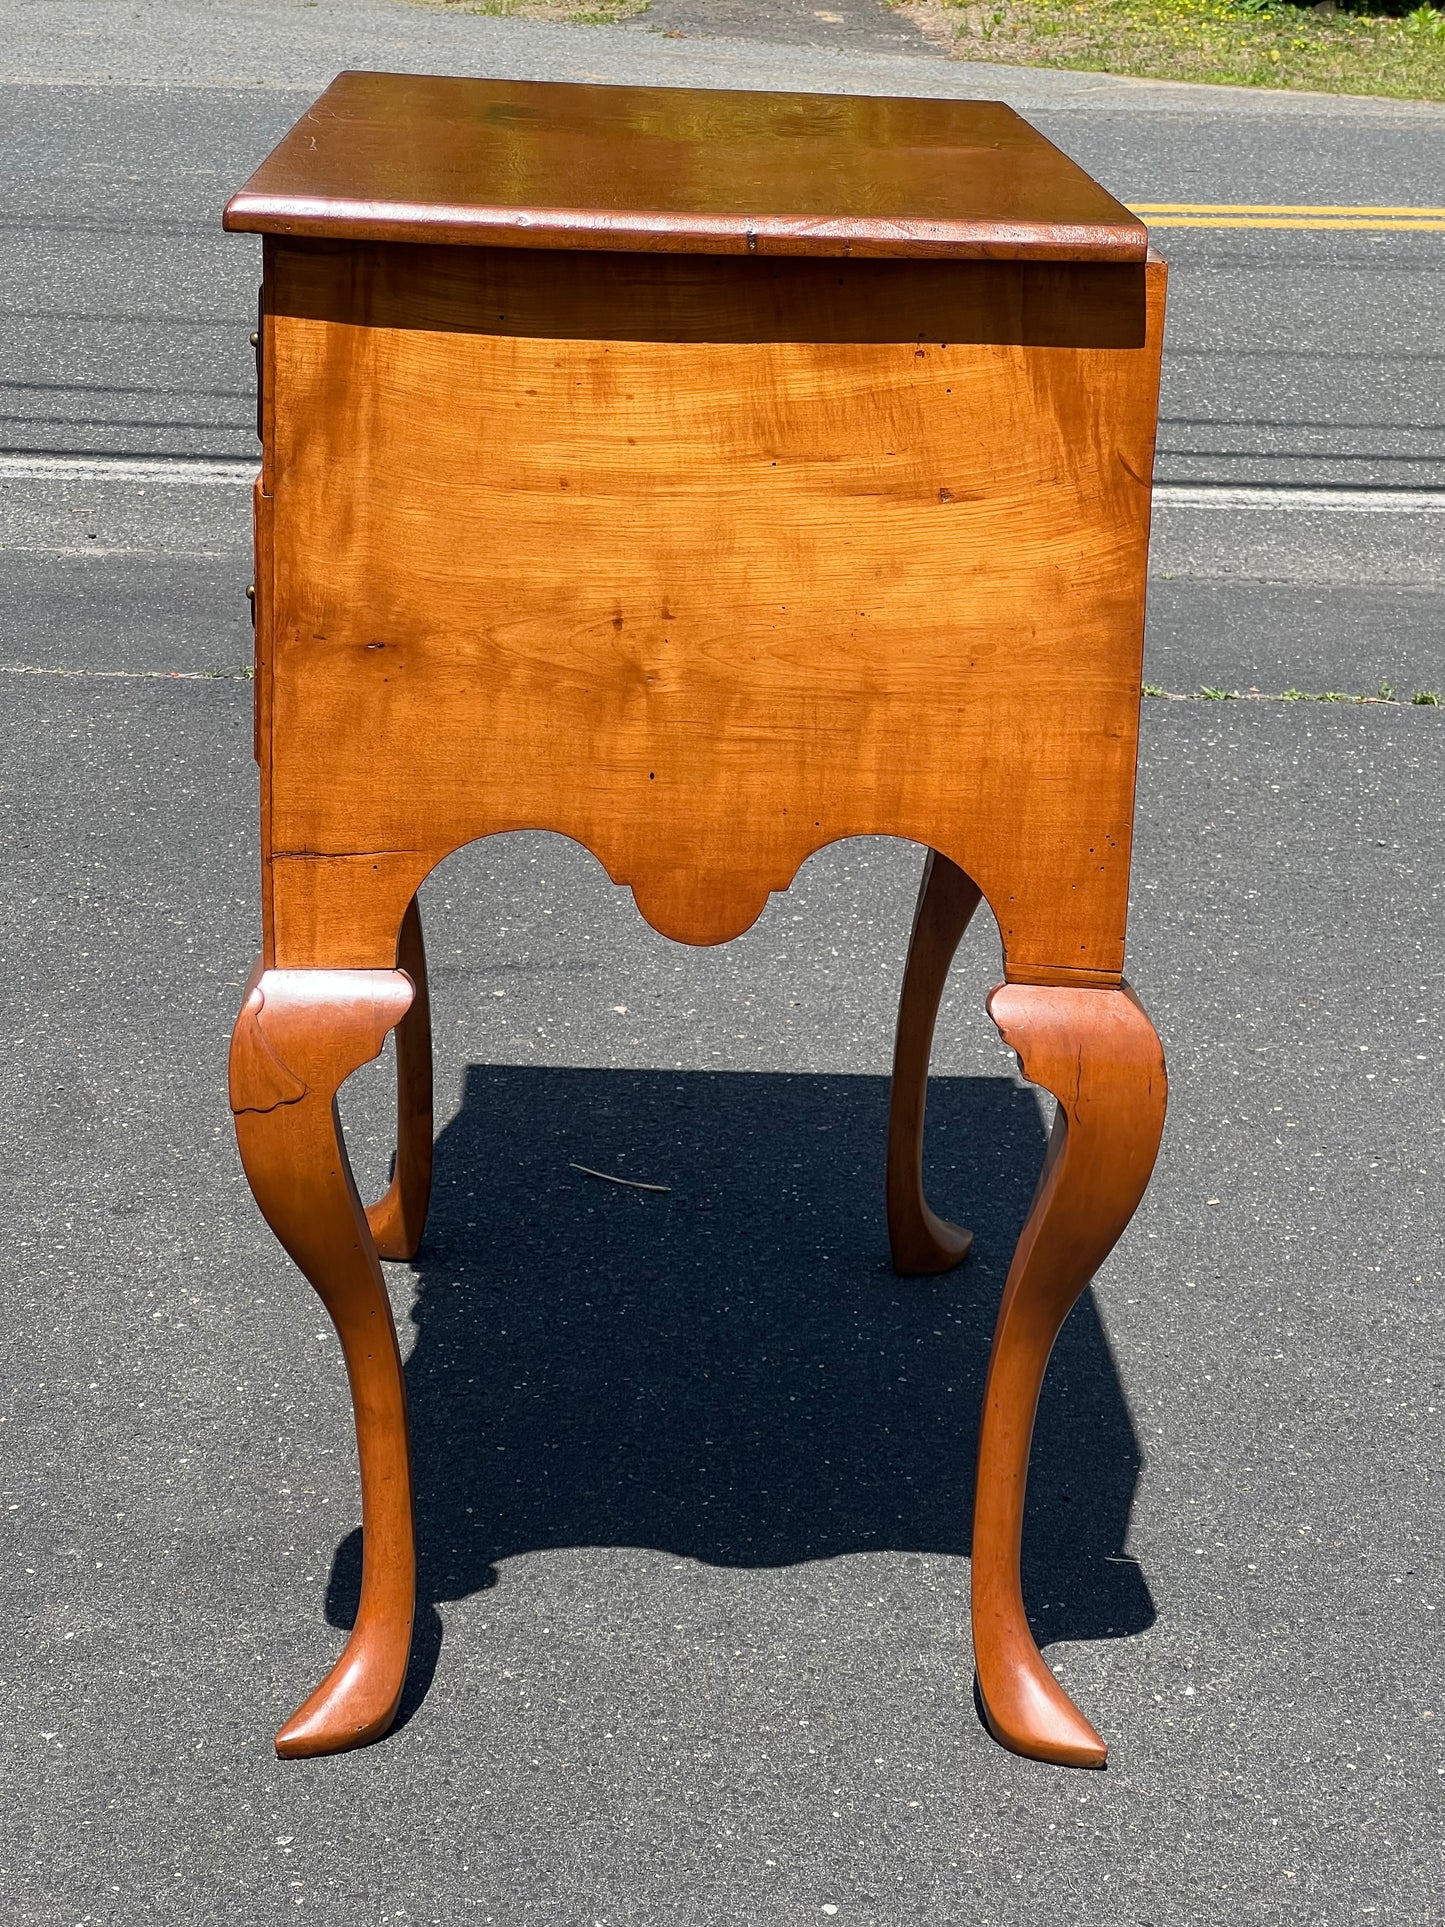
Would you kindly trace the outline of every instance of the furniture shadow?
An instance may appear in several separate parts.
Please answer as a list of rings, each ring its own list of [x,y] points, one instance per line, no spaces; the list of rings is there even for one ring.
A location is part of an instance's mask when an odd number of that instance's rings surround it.
[[[864,1552],[969,1553],[979,1411],[996,1303],[1042,1161],[1046,1132],[1035,1094],[1004,1078],[939,1078],[929,1088],[930,1199],[976,1235],[970,1260],[943,1278],[899,1279],[888,1265],[882,1178],[889,1082],[874,1076],[469,1067],[460,1112],[440,1135],[407,1379],[414,1467],[419,1570],[416,1645],[401,1718],[421,1703],[441,1647],[438,1604],[493,1586],[506,1558],[552,1548],[642,1546],[720,1566],[773,1567]],[[1072,1311],[1049,1367],[1036,1430],[1025,1533],[1025,1597],[1039,1642],[1135,1634],[1153,1623],[1154,1606],[1140,1568],[1122,1554],[1141,1455],[1112,1355],[1090,1291]],[[327,1593],[327,1618],[349,1628],[359,1593],[360,1532],[338,1549]],[[668,1190],[635,1190],[582,1174],[576,1164]]]

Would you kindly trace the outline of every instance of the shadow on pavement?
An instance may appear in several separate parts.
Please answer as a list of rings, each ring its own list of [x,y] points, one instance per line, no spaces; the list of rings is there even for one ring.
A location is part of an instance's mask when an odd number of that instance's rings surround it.
[[[440,1136],[407,1381],[413,1442],[419,1565],[417,1637],[402,1719],[424,1696],[441,1646],[437,1604],[496,1585],[501,1561],[538,1550],[595,1545],[652,1547],[719,1566],[773,1567],[861,1552],[969,1553],[978,1416],[994,1311],[1043,1155],[1045,1132],[1034,1094],[1002,1078],[935,1079],[930,1092],[931,1195],[936,1206],[975,1230],[975,1251],[962,1269],[941,1279],[901,1280],[889,1269],[881,1198],[888,1080],[851,1076],[470,1067],[459,1114]],[[1153,1623],[1154,1607],[1139,1567],[1121,1557],[1141,1457],[1113,1359],[1090,1292],[1068,1320],[1048,1373],[1036,1434],[1026,1533],[1025,1595],[1040,1643],[1135,1633]],[[327,1594],[327,1618],[349,1627],[359,1591],[360,1531],[338,1548]],[[580,1175],[571,1163],[671,1187],[665,1195],[629,1190]]]

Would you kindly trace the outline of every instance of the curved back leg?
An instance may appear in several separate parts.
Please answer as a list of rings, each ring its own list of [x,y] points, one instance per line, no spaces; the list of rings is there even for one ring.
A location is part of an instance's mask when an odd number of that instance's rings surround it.
[[[400,930],[397,965],[412,981],[415,993],[410,1007],[396,1027],[396,1056],[398,1115],[396,1161],[388,1191],[366,1213],[379,1256],[391,1260],[410,1261],[419,1249],[427,1216],[431,1188],[433,1147],[433,1066],[427,971],[418,901],[412,897]]]
[[[254,1196],[270,1226],[320,1296],[341,1340],[353,1401],[360,1466],[363,1528],[363,1574],[357,1622],[335,1667],[277,1735],[276,1750],[285,1757],[339,1752],[377,1738],[391,1725],[400,1699],[413,1629],[415,1563],[404,1385],[393,1319],[374,1245],[347,1161],[334,1094],[352,1071],[379,1054],[387,1033],[405,1014],[414,997],[411,980],[397,971],[256,971],[247,990],[231,1044],[231,1100],[241,1158]]]
[[[999,1311],[986,1385],[977,1474],[972,1581],[974,1643],[980,1693],[994,1737],[1019,1754],[1064,1765],[1103,1766],[1106,1745],[1063,1691],[1038,1652],[1025,1616],[1020,1577],[1022,1520],[1031,1438],[1043,1372],[1064,1319],[1128,1224],[1150,1179],[1162,1131],[1167,1089],[1162,1047],[1147,1016],[1130,989],[1081,989],[1004,984],[991,993],[988,1010],[1030,1080],[1053,1092],[1059,1104],[1036,1195],[1015,1252]]]
[[[894,1269],[905,1275],[936,1274],[953,1268],[965,1258],[972,1244],[972,1234],[937,1217],[924,1196],[922,1165],[928,1070],[937,1015],[950,964],[982,895],[970,878],[948,858],[930,849],[924,865],[900,998],[891,1086],[886,1187],[889,1237]]]

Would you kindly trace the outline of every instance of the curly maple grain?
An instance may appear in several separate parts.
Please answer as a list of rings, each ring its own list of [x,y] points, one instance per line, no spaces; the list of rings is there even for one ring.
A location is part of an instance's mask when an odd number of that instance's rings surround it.
[[[248,986],[231,1044],[231,1100],[241,1158],[253,1193],[268,1223],[324,1302],[341,1342],[354,1407],[362,1492],[363,1574],[357,1622],[335,1667],[276,1736],[276,1751],[285,1758],[337,1752],[377,1738],[391,1725],[400,1699],[411,1640],[415,1565],[404,1387],[395,1330],[374,1243],[352,1177],[336,1112],[335,1093],[356,1067],[378,1056],[387,1035],[413,1004],[413,983],[399,971],[259,971]]]
[[[988,1010],[1030,1080],[1053,1092],[1059,1105],[1036,1195],[1013,1259],[998,1316],[985,1393],[977,1474],[973,1553],[973,1628],[979,1686],[990,1729],[1004,1745],[1025,1756],[1064,1765],[1102,1767],[1106,1744],[1069,1699],[1038,1652],[1026,1619],[1020,1579],[1021,1534],[1030,1445],[1043,1371],[1066,1316],[1129,1223],[1147,1184],[1158,1150],[1168,1094],[1159,1037],[1131,991],[1004,985],[991,994]]]
[[[939,1218],[929,1207],[924,1193],[922,1167],[928,1069],[936,1020],[951,961],[982,897],[977,885],[951,860],[930,849],[924,865],[900,999],[891,1086],[886,1189],[890,1246],[894,1268],[903,1275],[929,1275],[948,1271],[963,1261],[972,1246],[972,1233]]]
[[[1081,263],[757,260],[420,246],[315,246],[268,240],[264,321],[270,562],[258,600],[269,963],[282,968],[390,968],[405,908],[430,870],[468,842],[512,829],[550,829],[585,846],[660,932],[693,945],[741,935],[812,853],[848,835],[898,835],[943,852],[979,885],[998,920],[1011,980],[1118,983],[1127,901],[1163,269]]]
[[[396,1059],[398,1116],[396,1162],[391,1182],[384,1196],[366,1212],[380,1258],[407,1261],[416,1256],[424,1230],[430,1198],[433,1150],[433,1068],[428,985],[422,928],[417,900],[413,898],[403,919],[398,946],[398,968],[411,979],[415,992],[411,1005],[396,1027]]]

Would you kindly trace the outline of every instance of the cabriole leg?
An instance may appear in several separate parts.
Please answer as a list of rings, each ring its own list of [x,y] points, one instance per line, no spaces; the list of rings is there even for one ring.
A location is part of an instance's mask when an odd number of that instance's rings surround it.
[[[946,857],[931,849],[925,860],[901,992],[891,1087],[886,1186],[889,1237],[894,1269],[905,1275],[934,1274],[949,1270],[966,1258],[973,1234],[937,1217],[924,1196],[922,1166],[928,1070],[937,1015],[951,962],[981,897],[973,881]]]
[[[411,979],[415,993],[409,1009],[396,1026],[397,1107],[398,1113],[396,1161],[389,1189],[377,1203],[368,1208],[367,1217],[380,1258],[407,1261],[415,1257],[423,1235],[431,1189],[433,1146],[433,1067],[427,972],[418,901],[413,897],[402,922],[398,948],[398,969]]]
[[[388,1031],[402,1019],[413,1001],[413,983],[399,971],[268,971],[257,969],[248,987],[231,1045],[231,1100],[242,1161],[254,1196],[270,1226],[324,1302],[342,1344],[355,1414],[362,1496],[363,1576],[356,1624],[334,1669],[280,1731],[275,1746],[283,1757],[343,1751],[379,1737],[391,1725],[400,1699],[412,1635],[415,1564],[404,1386],[395,1330],[375,1247],[343,1147],[335,1093],[355,1068],[379,1055]]]
[[[1004,1039],[1018,1053],[1024,1075],[1059,1099],[1040,1181],[1006,1281],[986,1383],[977,1473],[972,1584],[974,1646],[980,1693],[990,1728],[1002,1744],[1023,1755],[1064,1765],[1103,1766],[1106,1744],[1068,1698],[1039,1654],[1025,1616],[1020,1577],[1021,1534],[1030,1445],[1043,1373],[1064,1319],[1130,1221],[1153,1169],[1164,1121],[1166,1082],[1162,1050],[1151,1023],[1131,990],[1040,987],[1006,984],[992,992],[988,1008]]]

